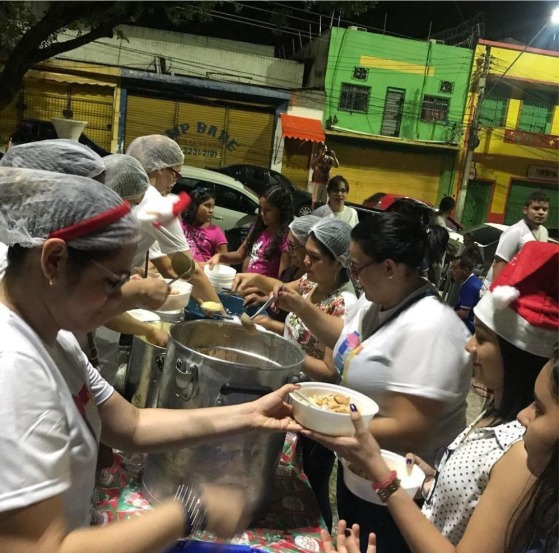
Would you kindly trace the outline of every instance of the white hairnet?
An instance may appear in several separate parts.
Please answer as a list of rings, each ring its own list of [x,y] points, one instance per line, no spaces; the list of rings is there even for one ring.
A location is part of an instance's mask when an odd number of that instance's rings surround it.
[[[310,231],[319,242],[330,251],[336,260],[338,260],[346,268],[349,264],[349,251],[352,227],[347,223],[338,219],[323,219],[313,226]]]
[[[113,154],[103,158],[105,169],[105,185],[112,189],[116,192],[124,199],[134,198],[144,194],[150,185],[149,177],[138,160],[129,155],[119,154]]]
[[[141,164],[148,175],[157,170],[178,165],[182,165],[184,161],[184,155],[178,144],[168,136],[156,134],[138,137],[131,142],[127,149],[126,154],[136,158]]]
[[[71,237],[63,238],[71,247],[82,250],[112,250],[127,244],[135,244],[138,239],[139,222],[133,215],[122,206],[129,207],[115,192],[99,182],[83,177],[38,170],[0,167],[0,241],[9,246],[18,244],[24,247],[34,247],[42,245],[52,233],[85,222],[90,223],[77,228],[84,234],[80,236],[75,226]],[[111,219],[107,221],[107,213],[114,214]]]
[[[296,217],[289,225],[289,229],[298,242],[302,245],[304,245],[306,241],[311,228],[321,220],[321,218],[317,216],[313,215],[305,215],[307,216]]]
[[[45,170],[60,173],[76,175],[93,178],[101,174],[105,169],[102,158],[88,147],[76,141],[64,139],[52,139],[16,145],[10,148],[0,161],[0,166]]]

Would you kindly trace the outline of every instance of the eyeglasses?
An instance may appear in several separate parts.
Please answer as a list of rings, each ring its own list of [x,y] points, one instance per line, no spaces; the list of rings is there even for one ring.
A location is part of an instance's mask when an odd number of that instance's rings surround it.
[[[361,271],[373,264],[377,263],[378,262],[373,260],[365,264],[360,266],[356,266],[354,262],[350,262],[349,269],[351,277],[355,280],[357,280]]]
[[[447,447],[441,447],[435,455],[435,459],[434,464],[435,474],[426,476],[421,487],[422,494],[427,505],[431,505],[433,497],[437,484],[439,475],[441,470],[452,454],[454,450]]]
[[[336,190],[332,190],[331,193],[338,194],[346,195],[348,194],[348,190],[344,189],[340,189]]]
[[[122,287],[125,283],[129,281],[131,277],[131,270],[120,274],[115,273],[106,267],[102,265],[93,259],[86,256],[83,256],[90,262],[103,271],[111,277],[110,294]]]
[[[181,178],[181,174],[173,168],[171,167],[166,167],[166,169],[170,171],[173,175],[175,182],[179,180]]]

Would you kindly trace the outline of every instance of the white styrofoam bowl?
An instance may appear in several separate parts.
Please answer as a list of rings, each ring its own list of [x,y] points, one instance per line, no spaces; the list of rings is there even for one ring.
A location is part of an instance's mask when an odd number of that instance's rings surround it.
[[[408,470],[405,457],[386,450],[381,450],[381,453],[389,468],[396,471],[401,482],[401,486],[408,494],[413,499],[425,479],[425,473],[418,466],[414,464],[412,469]],[[353,494],[366,501],[380,505],[384,505],[372,487],[372,481],[355,474],[349,467],[348,461],[343,458],[340,458],[343,468],[343,476],[344,482],[347,487]]]
[[[290,397],[293,408],[293,418],[304,427],[314,431],[333,436],[352,436],[355,432],[349,413],[338,413],[319,408],[312,405],[308,405],[299,399],[295,394],[291,393]],[[350,402],[356,405],[364,421],[368,425],[379,409],[377,403],[360,392],[341,386],[327,383],[311,382],[300,383],[299,393],[305,396],[324,395],[332,393],[340,394],[350,397]]]
[[[171,290],[177,293],[169,294],[165,301],[157,310],[158,313],[162,311],[166,312],[179,310],[185,308],[189,303],[192,290],[192,285],[186,281],[176,280],[171,286]],[[164,279],[168,282],[173,279]]]

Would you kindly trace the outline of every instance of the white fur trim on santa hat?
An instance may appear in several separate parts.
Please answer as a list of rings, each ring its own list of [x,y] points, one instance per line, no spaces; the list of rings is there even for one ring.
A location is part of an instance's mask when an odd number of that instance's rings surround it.
[[[504,309],[510,305],[514,301],[519,298],[520,294],[519,290],[511,286],[506,285],[504,286],[496,286],[491,292],[493,296],[495,308],[500,310]]]
[[[505,340],[522,350],[547,359],[551,357],[553,345],[557,340],[557,334],[555,330],[545,329],[532,325],[515,311],[509,307],[498,307],[499,300],[495,301],[494,291],[488,291],[482,297],[474,309],[475,316],[486,326]]]

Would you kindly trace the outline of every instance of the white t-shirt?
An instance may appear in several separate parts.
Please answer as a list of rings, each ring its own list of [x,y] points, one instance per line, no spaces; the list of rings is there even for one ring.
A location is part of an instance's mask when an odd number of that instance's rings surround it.
[[[111,396],[114,390],[88,362],[73,335],[65,331],[60,331],[55,345],[49,349],[29,325],[5,306],[0,304],[0,421],[0,513],[26,507],[46,499],[62,494],[67,530],[90,526],[91,497],[94,489],[95,473],[101,424],[97,407]]]
[[[141,221],[140,240],[137,246],[135,258],[133,262],[134,266],[144,266],[146,255],[149,249],[149,259],[157,259],[165,255],[190,250],[188,245],[178,218],[175,218],[165,225],[166,232],[155,227],[149,221]],[[149,186],[141,203],[134,207],[133,212],[136,214],[148,205],[156,205],[163,197],[154,186]]]
[[[370,396],[380,407],[379,416],[389,416],[389,395],[393,392],[435,400],[443,403],[442,411],[438,416],[439,426],[433,429],[429,440],[420,451],[414,451],[428,462],[432,461],[438,448],[448,444],[466,425],[466,401],[471,375],[471,358],[464,348],[469,335],[466,327],[451,308],[432,296],[423,297],[362,342],[362,324],[364,315],[373,304],[362,295],[346,316],[344,328],[334,350],[334,362],[338,371],[342,373],[341,384]],[[399,309],[397,305],[394,309],[379,313],[379,322]],[[408,297],[424,294],[430,286],[424,286]],[[397,451],[402,455],[407,451]]]
[[[493,427],[478,428],[470,431],[476,421],[467,428],[450,444],[441,460],[440,470],[432,496],[422,509],[424,514],[440,531],[448,539],[456,546],[461,540],[471,517],[489,481],[491,470],[512,445],[522,438],[525,428],[516,420]]]
[[[522,248],[526,243],[535,240],[543,242],[548,242],[548,230],[541,224],[538,229],[533,231],[529,228],[524,219],[522,219],[503,232],[499,240],[495,256],[509,263],[513,258]],[[484,283],[484,288],[488,288],[492,282],[493,278],[493,267],[491,267]]]
[[[335,218],[343,221],[347,223],[353,227],[357,225],[359,221],[357,211],[351,207],[345,206],[342,211],[338,212],[333,211],[327,203],[313,211],[313,215],[323,218],[327,219],[331,219]]]

